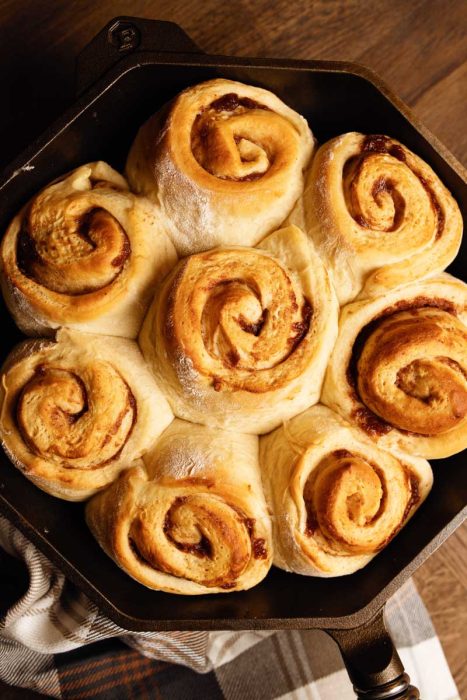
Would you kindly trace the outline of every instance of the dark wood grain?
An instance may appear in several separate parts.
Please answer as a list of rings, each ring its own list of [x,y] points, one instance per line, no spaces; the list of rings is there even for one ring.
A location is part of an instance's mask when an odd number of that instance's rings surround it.
[[[181,25],[204,50],[215,53],[312,59],[340,59],[360,62],[375,70],[410,105],[426,124],[463,163],[467,164],[467,3],[463,0],[391,0],[370,3],[363,0],[323,0],[317,3],[306,0],[268,0],[219,2],[214,0],[134,0],[130,3],[119,0],[83,0],[71,3],[4,0],[0,3],[0,86],[1,92],[0,131],[3,135],[0,165],[4,165],[73,100],[74,56],[110,18],[120,14],[175,21]],[[462,697],[467,697],[466,635],[467,526],[453,536],[416,574],[416,581],[433,619]]]
[[[222,2],[209,0],[197,3],[190,0],[135,0],[130,5],[120,0],[96,2],[89,0],[81,0],[77,3],[39,3],[35,0],[4,0],[0,4],[0,80],[3,108],[0,112],[0,132],[9,136],[3,140],[0,160],[5,163],[48,124],[72,98],[74,77],[74,57],[102,26],[115,15],[131,13],[143,17],[170,20],[179,23],[204,50],[213,53],[244,55],[353,60],[363,63],[379,73],[402,98],[406,100],[461,161],[467,162],[467,135],[461,124],[465,123],[467,98],[466,64],[467,58],[467,4],[461,0],[397,0],[368,3],[361,0],[324,0],[320,2],[280,0],[272,3],[268,0]]]

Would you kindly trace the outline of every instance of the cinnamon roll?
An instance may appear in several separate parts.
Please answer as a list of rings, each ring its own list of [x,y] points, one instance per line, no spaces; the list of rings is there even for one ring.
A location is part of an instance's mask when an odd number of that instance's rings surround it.
[[[274,564],[289,571],[307,575],[330,577],[350,574],[366,565],[399,531],[427,496],[432,484],[432,471],[427,460],[380,449],[357,427],[353,427],[328,408],[317,404],[260,440],[260,460],[267,501],[272,513],[274,545]]]
[[[382,446],[399,448],[427,458],[446,457],[467,448],[467,285],[445,273],[440,276],[393,290],[380,297],[357,301],[343,308],[341,315],[338,339],[331,357],[323,389],[322,402],[357,424]]]
[[[442,272],[454,259],[460,247],[463,225],[458,205],[434,172],[425,162],[396,140],[384,135],[365,135],[351,132],[330,140],[317,151],[308,175],[303,199],[307,230],[316,244],[320,253],[331,271],[340,303],[344,304],[353,299],[363,289],[362,296],[376,296],[396,286]]]
[[[123,472],[113,485],[93,498],[87,505],[86,516],[89,527],[107,554],[128,574],[148,587],[173,593],[194,595],[249,589],[266,576],[272,561],[271,527],[261,486],[256,436],[231,433],[175,420],[163,434],[152,450],[143,457],[146,470],[139,468]]]
[[[323,377],[337,331],[337,302],[325,269],[304,233],[292,226],[269,235],[256,249],[240,247],[220,248],[184,259],[165,280],[156,295],[140,334],[140,342],[144,355],[176,416],[198,423],[251,433],[264,433],[278,426],[282,421],[318,401]]]
[[[11,353],[2,369],[0,436],[4,448],[14,464],[36,485],[50,494],[68,500],[83,500],[111,482],[122,469],[132,465],[152,444],[173,418],[169,407],[146,366],[136,343],[128,339],[99,336],[63,329],[58,332],[56,342],[45,340],[24,341]]]
[[[164,276],[177,261],[174,247],[162,229],[155,207],[146,199],[131,194],[123,177],[105,163],[97,162],[80,167],[61,179],[49,185],[32,199],[12,221],[2,241],[0,255],[2,289],[6,303],[18,326],[28,335],[50,335],[53,329],[65,325],[84,331],[135,338],[138,333],[155,283]]]
[[[189,88],[142,126],[130,151],[126,167],[127,176],[133,189],[148,196],[160,206],[165,215],[169,233],[179,253],[186,255],[206,250],[218,245],[254,245],[283,222],[303,190],[303,172],[312,154],[313,138],[306,120],[267,90],[224,79],[216,79]]]

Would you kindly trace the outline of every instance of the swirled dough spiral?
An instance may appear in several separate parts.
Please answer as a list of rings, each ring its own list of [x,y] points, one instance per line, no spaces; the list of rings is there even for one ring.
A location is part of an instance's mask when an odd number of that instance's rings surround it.
[[[443,275],[393,290],[382,296],[354,302],[342,309],[338,338],[330,360],[321,401],[361,427],[384,447],[396,447],[427,458],[442,458],[459,452],[467,447],[467,285],[445,273]]]
[[[262,490],[258,461],[257,436],[232,433],[175,420],[164,433],[151,451],[143,459],[147,469],[134,469],[123,473],[111,487],[93,498],[88,504],[86,514],[88,525],[107,554],[132,577],[151,588],[182,594],[194,594],[226,592],[251,588],[266,576],[272,561],[271,527]]]
[[[396,140],[382,135],[367,136],[352,132],[333,139],[321,146],[314,158],[308,175],[303,198],[307,230],[313,239],[331,272],[340,303],[344,304],[353,299],[363,289],[362,296],[376,296],[396,286],[442,272],[455,258],[461,243],[463,224],[458,205],[434,172],[425,162]]]
[[[85,331],[135,338],[139,330],[155,283],[165,275],[176,262],[176,253],[168,236],[164,233],[155,208],[147,199],[130,194],[126,181],[106,163],[96,162],[81,167],[48,186],[33,198],[13,220],[3,239],[0,252],[2,288],[5,300],[18,326],[28,335],[46,335],[59,326],[66,326]]]
[[[15,465],[35,484],[52,495],[69,500],[83,500],[111,482],[123,468],[131,466],[152,444],[173,418],[169,407],[146,366],[135,342],[127,339],[99,336],[63,329],[57,333],[57,342],[40,340],[26,341],[13,350],[2,369],[0,432],[3,447]]]
[[[303,172],[312,154],[313,138],[305,119],[287,106],[270,91],[228,80],[217,79],[188,88],[163,110],[152,117],[140,130],[129,154],[126,171],[131,187],[159,204],[165,216],[169,233],[180,255],[192,254],[219,245],[253,245],[283,222],[303,190]]]
[[[328,408],[318,404],[297,416],[270,434],[260,439],[260,461],[268,504],[272,512],[274,544],[274,564],[287,570],[308,575],[327,577],[349,574],[365,566],[398,533],[428,494],[432,484],[432,472],[427,460],[380,449],[357,427],[353,427]]]
[[[180,262],[159,289],[143,325],[140,342],[144,355],[177,416],[194,422],[252,433],[265,433],[318,400],[325,368],[334,342],[337,328],[337,302],[325,269],[304,233],[292,226],[269,235],[256,249],[239,247],[221,248],[192,256]]]

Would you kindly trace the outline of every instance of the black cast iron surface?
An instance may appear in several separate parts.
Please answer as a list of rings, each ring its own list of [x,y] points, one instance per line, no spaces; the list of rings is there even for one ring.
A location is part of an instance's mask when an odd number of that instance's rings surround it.
[[[100,69],[108,71],[49,130],[26,150],[0,177],[0,226],[2,231],[15,213],[35,192],[56,177],[83,163],[101,158],[122,171],[130,144],[142,122],[183,88],[201,81],[220,76],[268,88],[307,118],[319,143],[346,131],[356,130],[368,133],[385,133],[397,138],[429,162],[459,202],[465,221],[467,217],[467,187],[465,173],[458,163],[373,74],[358,66],[343,63],[267,60],[197,55],[195,45],[175,26],[160,22],[156,44],[175,53],[157,52],[145,42],[145,26],[141,24],[141,36],[129,37],[137,46],[121,49],[114,37],[106,46],[107,28],[81,57],[82,73],[77,85],[81,91]],[[331,579],[308,578],[273,569],[266,579],[248,592],[186,597],[150,591],[124,574],[101,550],[83,522],[83,505],[65,502],[43,493],[32,484],[0,453],[0,508],[66,575],[89,595],[107,615],[127,630],[151,630],[323,628],[352,628],[367,622],[406,579],[437,548],[467,515],[467,480],[463,454],[433,462],[435,481],[429,498],[393,542],[364,569],[350,576]],[[1,361],[21,337],[2,302],[0,315],[3,331]],[[465,280],[467,244],[449,270]],[[178,47],[188,53],[176,53]]]

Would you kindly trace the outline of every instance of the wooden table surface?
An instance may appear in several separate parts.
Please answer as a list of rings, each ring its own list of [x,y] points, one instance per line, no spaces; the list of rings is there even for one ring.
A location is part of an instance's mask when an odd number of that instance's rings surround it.
[[[378,73],[457,157],[466,166],[467,160],[467,4],[464,0],[382,0],[370,2],[363,0],[269,0],[217,2],[213,0],[134,0],[130,3],[117,0],[79,0],[75,2],[52,2],[32,0],[0,0],[0,88],[1,92],[0,129],[2,136],[0,166],[4,165],[73,100],[74,57],[103,25],[113,17],[125,14],[177,22],[206,52],[246,56],[346,60],[363,63]],[[441,640],[461,697],[467,697],[467,528],[464,524],[418,571],[415,578]]]

